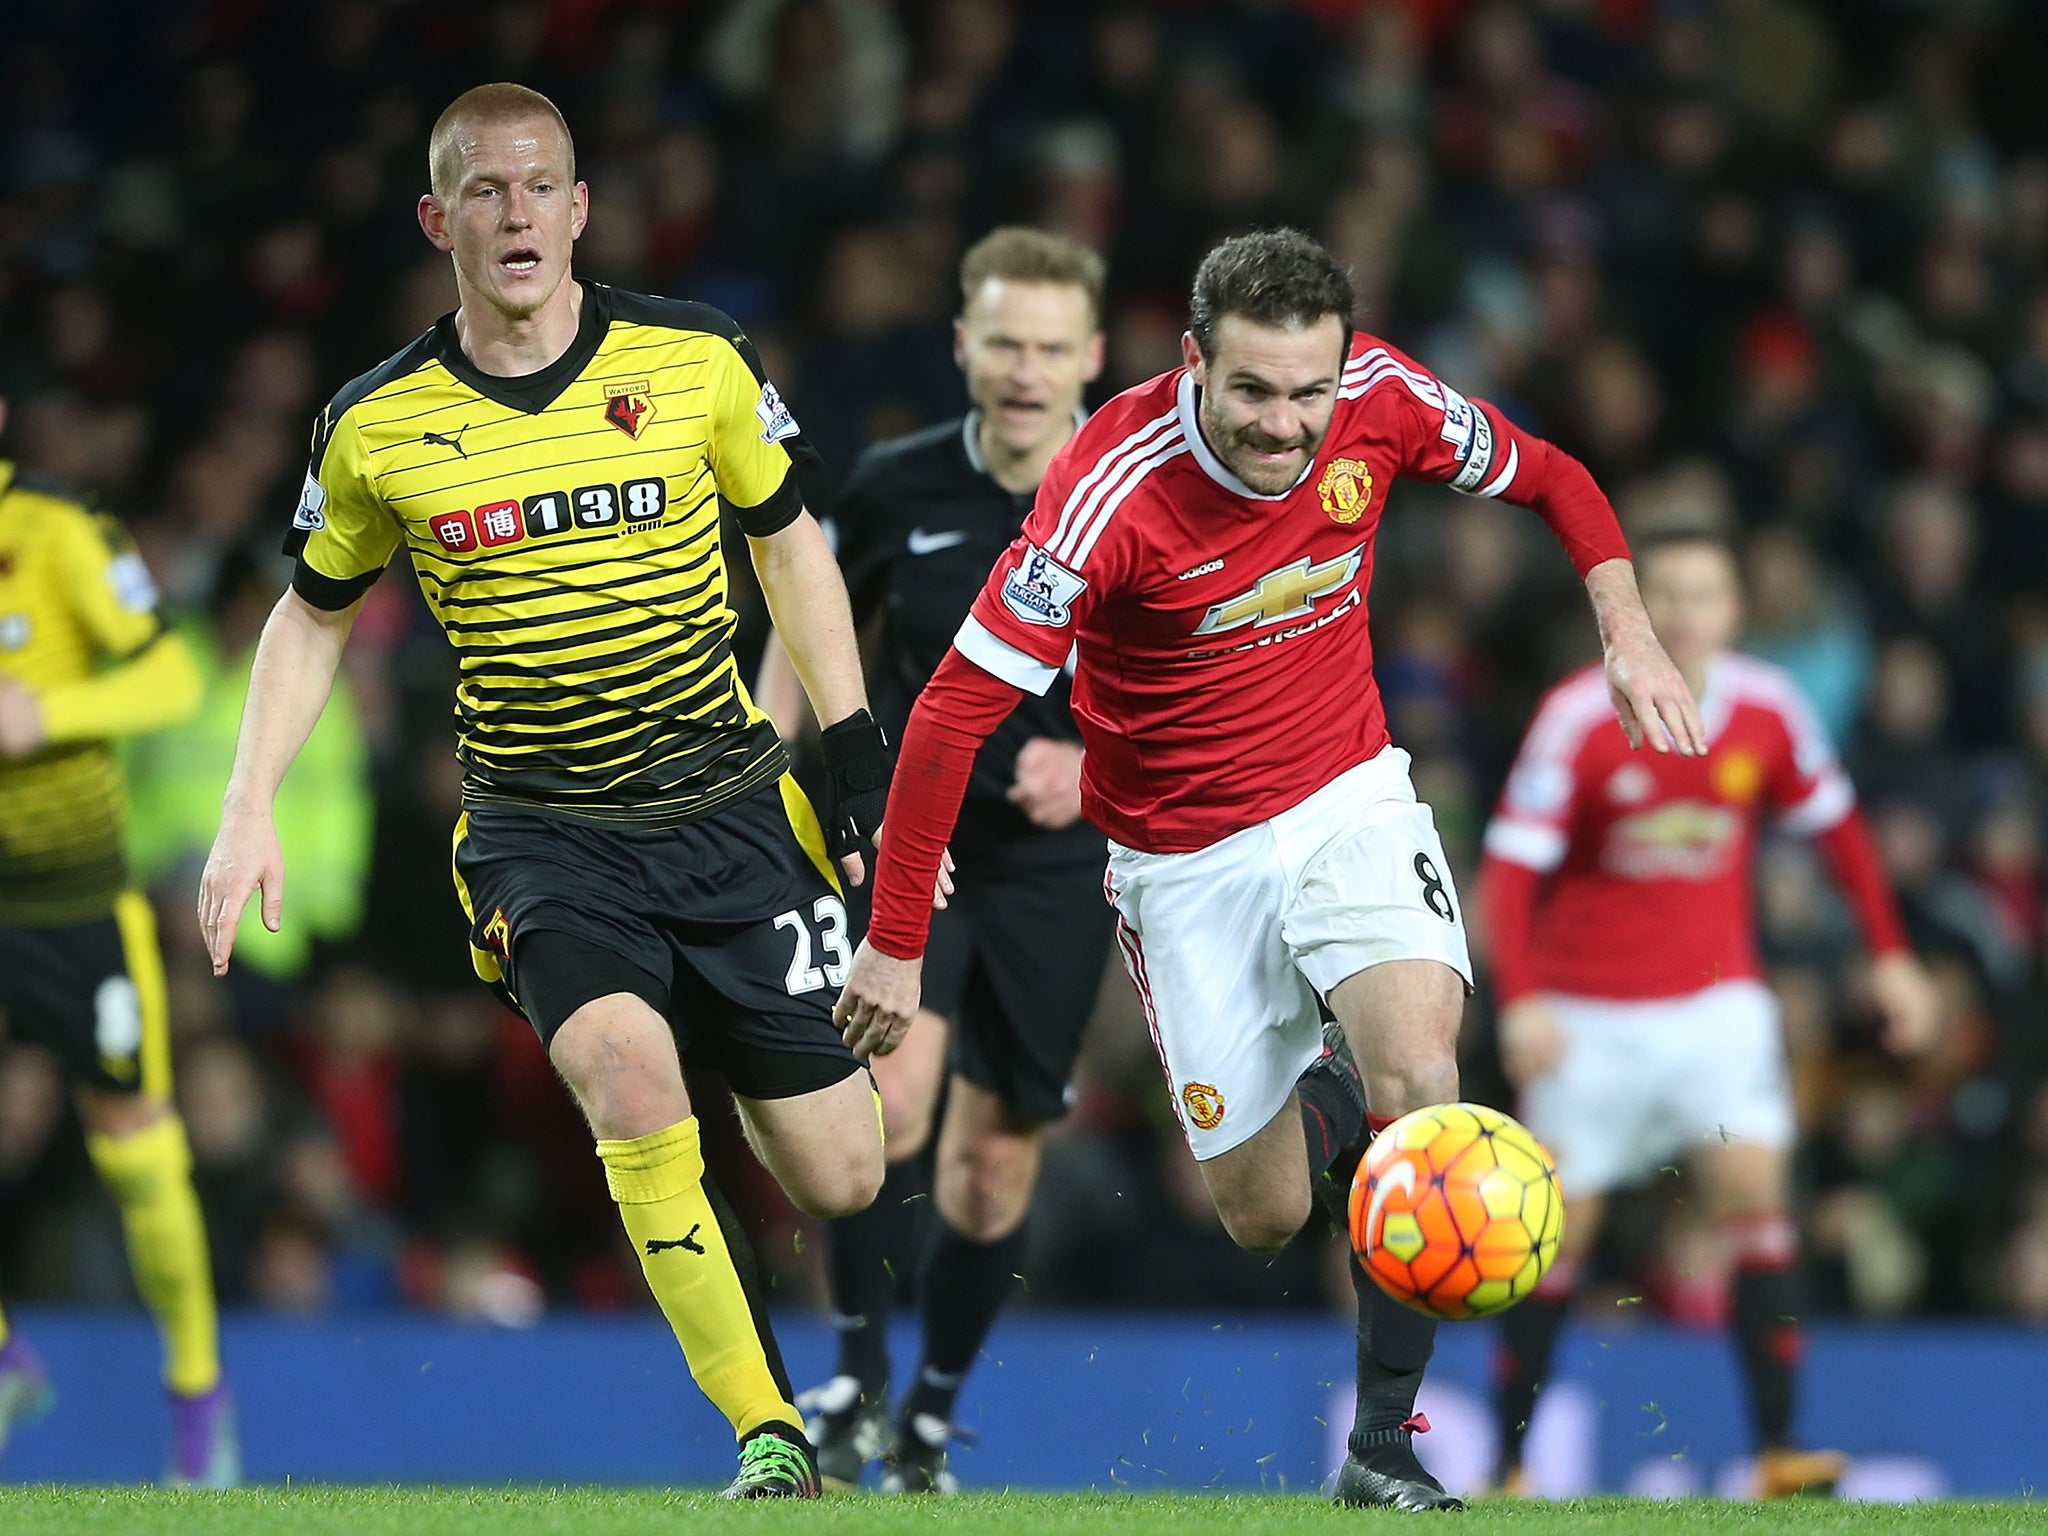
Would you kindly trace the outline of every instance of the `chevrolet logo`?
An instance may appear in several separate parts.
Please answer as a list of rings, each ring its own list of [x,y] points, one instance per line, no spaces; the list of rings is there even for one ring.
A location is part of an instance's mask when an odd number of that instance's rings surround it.
[[[1251,590],[1211,607],[1193,634],[1211,635],[1251,625],[1264,626],[1310,616],[1317,600],[1353,582],[1362,564],[1363,545],[1317,565],[1307,556],[1262,577]]]

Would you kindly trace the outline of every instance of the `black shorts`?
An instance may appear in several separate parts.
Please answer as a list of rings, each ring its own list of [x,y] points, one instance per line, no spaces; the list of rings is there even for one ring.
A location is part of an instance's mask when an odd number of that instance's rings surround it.
[[[138,891],[119,894],[109,916],[78,923],[44,926],[0,924],[0,1008],[10,1038],[42,1045],[56,1053],[71,1081],[105,1091],[167,1096],[172,1085],[165,976],[152,908]]]
[[[457,889],[472,923],[470,939],[475,970],[528,1018],[546,1044],[578,1006],[621,991],[640,996],[670,1021],[685,1062],[719,1070],[738,1093],[757,1100],[789,1097],[829,1086],[861,1069],[830,1018],[852,954],[852,935],[815,813],[788,775],[697,820],[662,828],[589,824],[489,803],[471,806],[457,827],[454,859]]]
[[[997,1096],[1023,1117],[1042,1122],[1059,1119],[1066,1111],[1074,1062],[1101,983],[1113,939],[1114,913],[1102,891],[1107,850],[1100,834],[1085,826],[1054,833],[1010,829],[1006,807],[982,816],[970,805],[955,841],[956,891],[946,910],[934,912],[923,973],[923,1006],[950,1021],[949,1069]]]

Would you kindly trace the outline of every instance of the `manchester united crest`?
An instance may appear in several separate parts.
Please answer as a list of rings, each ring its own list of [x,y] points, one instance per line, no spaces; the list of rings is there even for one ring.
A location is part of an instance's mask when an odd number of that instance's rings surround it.
[[[605,420],[629,437],[638,440],[648,421],[658,414],[651,395],[651,383],[648,379],[605,386],[606,404],[604,410]]]
[[[1189,1118],[1196,1127],[1205,1131],[1215,1129],[1224,1117],[1225,1107],[1223,1096],[1214,1085],[1191,1081],[1183,1085],[1181,1097]]]
[[[1373,485],[1370,469],[1364,462],[1350,458],[1336,458],[1328,465],[1319,482],[1318,489],[1322,504],[1332,520],[1341,525],[1353,524],[1362,518],[1369,504]]]
[[[1713,767],[1713,780],[1715,788],[1724,799],[1738,804],[1749,805],[1758,799],[1764,787],[1766,772],[1764,764],[1755,753],[1740,748],[1718,755]]]

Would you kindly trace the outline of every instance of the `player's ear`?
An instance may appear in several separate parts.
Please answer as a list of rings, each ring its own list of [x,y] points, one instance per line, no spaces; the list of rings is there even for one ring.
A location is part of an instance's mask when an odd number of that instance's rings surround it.
[[[964,315],[955,317],[953,324],[953,355],[957,366],[964,370],[967,362],[967,330]]]
[[[1091,333],[1084,349],[1084,363],[1083,382],[1093,382],[1101,376],[1105,361],[1106,339],[1102,330],[1098,329]]]
[[[587,225],[589,210],[589,197],[587,184],[581,181],[574,183],[572,194],[572,241],[579,238]]]
[[[1191,374],[1199,387],[1206,387],[1206,363],[1202,356],[1199,344],[1191,331],[1184,331],[1181,341],[1184,364]]]
[[[417,207],[417,216],[424,235],[436,249],[444,253],[452,252],[452,242],[447,232],[447,219],[445,211],[432,193],[426,193],[420,197]]]

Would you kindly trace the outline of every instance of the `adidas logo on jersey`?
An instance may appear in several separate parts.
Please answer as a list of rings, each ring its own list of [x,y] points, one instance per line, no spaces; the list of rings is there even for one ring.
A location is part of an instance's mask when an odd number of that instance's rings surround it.
[[[1222,569],[1225,562],[1219,557],[1200,564],[1181,573],[1177,579],[1183,581],[1190,580]]]

